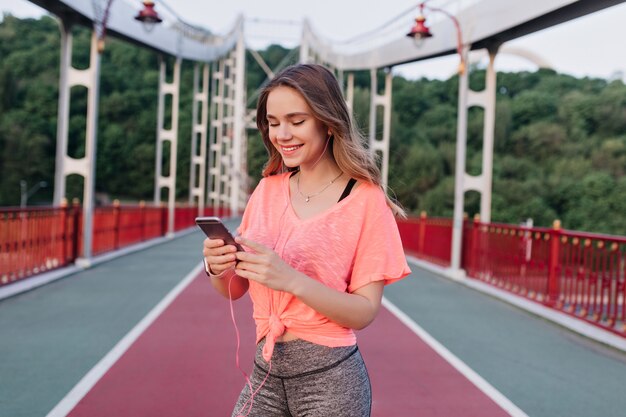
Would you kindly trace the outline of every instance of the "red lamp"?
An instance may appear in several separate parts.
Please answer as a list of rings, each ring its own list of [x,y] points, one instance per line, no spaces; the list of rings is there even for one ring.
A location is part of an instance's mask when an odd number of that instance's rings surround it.
[[[429,28],[425,24],[425,17],[421,14],[415,18],[415,25],[411,29],[406,35],[406,36],[416,40],[427,38],[433,36]]]
[[[412,38],[418,46],[422,40],[433,36],[429,29],[425,23],[425,17],[422,15],[425,8],[434,12],[441,12],[453,21],[457,34],[457,52],[460,58],[459,73],[463,74],[465,70],[465,61],[463,55],[463,49],[462,34],[460,24],[457,18],[448,12],[442,9],[425,6],[427,0],[419,4],[420,14],[416,17],[414,25],[406,36]]]
[[[162,23],[162,20],[154,9],[154,2],[150,0],[144,0],[143,2],[144,8],[135,16],[135,20],[137,20],[143,23],[144,27],[147,31],[151,31],[156,23]]]

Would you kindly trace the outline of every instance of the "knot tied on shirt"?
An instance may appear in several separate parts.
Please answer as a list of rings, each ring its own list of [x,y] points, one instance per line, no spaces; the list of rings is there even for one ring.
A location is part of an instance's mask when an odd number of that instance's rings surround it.
[[[283,335],[285,331],[285,326],[278,315],[272,313],[269,318],[269,331],[266,337],[266,342],[263,348],[263,357],[266,362],[269,362],[271,358],[277,338]]]

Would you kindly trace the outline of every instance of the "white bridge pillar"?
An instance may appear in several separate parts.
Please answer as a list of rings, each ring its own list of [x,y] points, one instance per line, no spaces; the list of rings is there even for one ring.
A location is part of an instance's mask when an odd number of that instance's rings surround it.
[[[370,70],[371,78],[370,111],[369,128],[369,145],[371,153],[374,155],[379,151],[381,155],[381,178],[384,189],[388,184],[390,136],[392,91],[392,74],[390,68],[385,75],[385,87],[382,95],[378,94],[377,77],[377,69],[375,68]],[[376,131],[377,125],[377,111],[379,106],[383,108],[383,127],[382,138],[379,139]]]
[[[174,233],[175,196],[176,188],[177,148],[179,112],[179,101],[181,58],[176,58],[173,69],[173,80],[170,84],[166,82],[166,64],[165,59],[161,57],[160,64],[157,137],[157,142],[155,172],[155,184],[154,201],[155,205],[161,204],[161,190],[168,187],[168,219],[167,236],[171,237]],[[169,94],[172,98],[171,119],[171,124],[169,129],[165,129],[165,96]],[[165,142],[169,142],[170,146],[169,163],[169,172],[167,176],[163,176],[163,146]]]
[[[223,58],[218,61],[213,63],[211,75],[211,92],[210,117],[209,142],[208,155],[207,186],[207,204],[216,209],[221,206],[222,176],[222,145],[224,122],[223,124],[224,110],[224,71],[225,63]]]
[[[200,63],[195,63],[194,68],[193,101],[192,108],[191,160],[190,171],[189,203],[194,204],[197,200],[198,208],[198,215],[203,215],[205,204],[205,193],[207,146],[208,115],[209,73],[209,65],[205,63],[202,67],[202,76],[200,80]]]
[[[97,46],[98,41],[96,32],[92,31],[90,51],[90,64],[89,68],[82,70],[74,68],[71,63],[72,53],[72,42],[71,25],[66,22],[60,21],[61,35],[61,52],[57,139],[55,175],[55,185],[53,203],[56,207],[61,204],[62,199],[66,198],[66,177],[73,174],[81,175],[84,179],[83,202],[83,240],[82,257],[76,260],[76,264],[87,267],[91,264],[92,252],[94,199],[95,187],[95,173],[99,94],[100,62],[101,58]],[[73,158],[67,155],[68,147],[68,134],[70,99],[70,91],[73,86],[82,86],[88,89],[86,134],[85,139],[85,156],[81,158]]]
[[[466,191],[478,191],[481,195],[480,217],[483,222],[491,222],[491,205],[494,137],[496,104],[496,74],[494,63],[497,52],[497,46],[489,51],[489,62],[486,75],[486,88],[479,92],[470,90],[468,78],[469,67],[459,77],[459,88],[455,182],[455,194],[450,272],[459,279],[465,275],[461,269],[461,259],[463,224],[464,196]],[[477,177],[466,173],[466,157],[467,125],[468,109],[473,106],[484,107],[482,171]],[[463,48],[464,57],[468,56],[469,46]]]
[[[218,209],[217,215],[224,215],[221,210],[227,208],[232,216],[236,216],[245,206],[248,197],[247,150],[247,140],[246,131],[248,116],[246,109],[245,60],[245,46],[243,34],[243,21],[239,22],[236,46],[228,54],[213,65],[212,77],[210,123],[209,138],[209,153],[208,186],[207,200],[210,205]]]

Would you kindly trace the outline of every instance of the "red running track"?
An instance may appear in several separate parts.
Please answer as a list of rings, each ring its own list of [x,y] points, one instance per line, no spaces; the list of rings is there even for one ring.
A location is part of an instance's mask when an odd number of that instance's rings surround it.
[[[235,365],[235,353],[236,340],[228,303],[212,289],[202,273],[187,287],[96,384],[70,413],[70,417],[160,417],[198,416],[213,417],[230,416],[235,401],[244,383],[243,377]],[[371,377],[373,393],[373,417],[401,416],[504,416],[509,415],[457,371],[387,310],[383,308],[375,322],[359,334],[359,344]],[[236,316],[242,339],[240,358],[241,367],[247,372],[251,369],[254,346],[254,330],[251,305],[248,296],[234,303]]]

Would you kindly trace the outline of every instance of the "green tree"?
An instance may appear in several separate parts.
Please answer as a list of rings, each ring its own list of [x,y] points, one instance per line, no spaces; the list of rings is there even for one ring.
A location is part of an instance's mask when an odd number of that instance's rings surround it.
[[[592,78],[577,78],[547,70],[498,74],[493,176],[492,219],[513,224],[532,216],[538,226],[549,226],[556,217],[561,219],[565,228],[626,235],[626,87],[623,82]],[[50,185],[31,198],[31,203],[51,203],[56,144],[60,41],[58,25],[52,18],[18,19],[6,14],[0,24],[0,205],[18,205],[20,180],[33,184],[43,180]],[[109,37],[102,59],[98,137],[96,191],[127,201],[152,198],[154,187],[159,56],[152,51]],[[408,80],[396,75],[393,80],[389,186],[403,205],[411,212],[428,211],[429,216],[452,216],[454,175],[456,155],[458,76],[443,80]],[[182,61],[177,180],[177,200],[187,201],[189,193],[193,62]],[[84,155],[86,89],[78,87],[71,91],[68,153],[73,156]],[[482,172],[483,110],[470,109],[468,120],[467,172],[476,175]],[[370,71],[355,72],[354,118],[366,139],[369,135]],[[253,187],[257,183],[268,156],[258,133],[249,129],[248,165]],[[73,65],[81,69],[89,66],[90,29],[74,26]],[[248,107],[255,107],[257,90],[266,80],[267,76],[248,53],[246,60]],[[271,68],[297,62],[297,50],[274,45],[258,52]],[[66,182],[69,197],[82,197],[82,179],[71,175]],[[465,209],[471,216],[479,210],[479,193],[467,192]],[[475,89],[484,88],[484,69],[471,68],[470,85]],[[380,92],[384,84],[385,70],[376,72]],[[375,131],[382,135],[382,116]],[[165,57],[170,69],[174,58]]]

